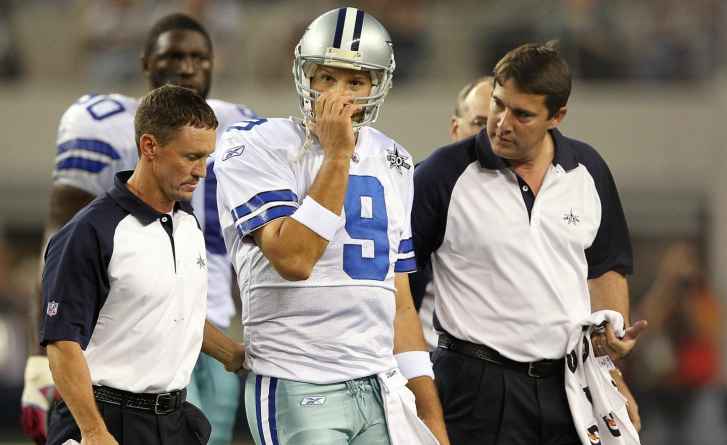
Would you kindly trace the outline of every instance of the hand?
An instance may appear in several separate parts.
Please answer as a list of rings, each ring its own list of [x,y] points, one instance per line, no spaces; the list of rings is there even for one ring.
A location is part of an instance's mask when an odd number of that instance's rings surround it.
[[[361,111],[361,107],[355,104],[352,95],[340,95],[333,92],[324,92],[316,99],[314,119],[311,130],[318,138],[327,157],[347,160],[351,158],[355,147],[355,136],[353,131],[352,116]]]
[[[23,432],[38,445],[46,444],[47,430],[48,411],[53,401],[60,398],[55,386],[46,356],[30,356],[26,363],[24,387],[21,400],[21,420]]]
[[[237,373],[242,370],[244,366],[245,356],[245,350],[243,344],[236,343],[237,348],[234,352],[232,358],[225,364],[225,368],[227,372]]]
[[[435,437],[440,445],[450,445],[450,443],[446,429],[445,425],[441,418],[422,417],[421,419]]]
[[[113,436],[105,429],[98,431],[88,432],[82,435],[81,445],[119,445]]]
[[[619,391],[626,399],[626,405],[628,416],[638,433],[641,429],[641,422],[638,405],[632,393],[626,384],[621,373],[618,369],[614,369],[609,372]]]
[[[635,345],[640,334],[645,330],[648,325],[647,320],[639,320],[626,329],[623,338],[619,339],[615,334],[610,324],[606,324],[605,329],[603,333],[591,333],[591,342],[596,356],[602,356],[608,354],[613,361],[620,360],[629,354]]]

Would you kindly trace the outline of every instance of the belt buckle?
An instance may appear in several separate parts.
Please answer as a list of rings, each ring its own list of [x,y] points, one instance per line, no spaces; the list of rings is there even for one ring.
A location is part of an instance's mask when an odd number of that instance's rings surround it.
[[[532,362],[528,363],[528,368],[527,372],[528,376],[529,376],[533,378],[542,378],[543,376],[539,373],[537,371],[535,362]]]
[[[156,395],[154,406],[154,413],[157,415],[164,415],[170,413],[175,410],[172,404],[176,398],[172,393],[161,393]],[[162,401],[166,401],[166,408],[160,408]]]

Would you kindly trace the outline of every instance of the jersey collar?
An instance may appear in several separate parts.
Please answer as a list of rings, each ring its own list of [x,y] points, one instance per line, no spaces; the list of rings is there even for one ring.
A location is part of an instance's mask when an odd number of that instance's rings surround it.
[[[560,165],[566,171],[570,171],[578,166],[574,150],[570,140],[565,137],[555,128],[549,131],[553,138],[555,151],[553,162],[554,166]],[[508,164],[506,160],[496,155],[492,150],[486,130],[481,130],[475,137],[475,148],[477,156],[481,166],[488,169],[495,170],[508,168]]]
[[[110,191],[108,195],[124,209],[138,219],[144,224],[147,225],[159,219],[166,214],[158,212],[128,190],[126,183],[132,175],[133,170],[119,172],[115,175],[114,186]],[[194,214],[190,202],[185,201],[175,201],[174,211],[182,210],[190,214]]]

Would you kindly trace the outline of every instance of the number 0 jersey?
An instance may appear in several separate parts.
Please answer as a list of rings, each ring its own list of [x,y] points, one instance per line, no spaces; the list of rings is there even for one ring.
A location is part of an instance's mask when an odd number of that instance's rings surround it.
[[[257,374],[320,384],[338,382],[382,372],[395,366],[393,355],[393,322],[395,313],[394,272],[412,272],[416,269],[411,239],[410,218],[413,193],[413,169],[410,155],[390,138],[370,127],[362,127],[359,131],[354,159],[350,163],[349,178],[343,211],[345,222],[332,239],[307,280],[287,281],[280,276],[253,241],[251,233],[275,219],[292,215],[306,195],[323,161],[323,152],[317,141],[304,151],[305,129],[293,119],[259,119],[240,123],[228,128],[222,139],[215,171],[218,182],[218,207],[223,235],[237,273],[241,294],[247,365]]]
[[[71,105],[61,118],[57,139],[57,156],[53,179],[55,184],[68,185],[85,191],[96,196],[102,195],[113,187],[115,174],[120,171],[134,169],[138,159],[134,130],[134,116],[139,103],[138,99],[117,94],[104,95],[85,95]],[[235,311],[230,291],[231,273],[220,231],[216,207],[216,184],[212,169],[212,156],[207,167],[208,175],[195,190],[192,201],[193,208],[204,232],[209,268],[208,319],[220,327],[227,327]],[[255,113],[246,107],[210,98],[208,103],[214,111],[219,123],[217,134],[218,143],[225,127],[243,118],[255,117]]]

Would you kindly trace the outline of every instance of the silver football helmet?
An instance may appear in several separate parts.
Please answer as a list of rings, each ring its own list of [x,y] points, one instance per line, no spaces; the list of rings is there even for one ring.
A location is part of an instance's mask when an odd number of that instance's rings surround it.
[[[318,65],[369,71],[373,87],[370,96],[357,98],[355,102],[363,107],[363,117],[352,125],[356,127],[368,125],[376,121],[381,106],[391,86],[395,64],[392,43],[388,32],[378,20],[360,9],[344,7],[326,12],[317,18],[309,25],[295,49],[294,55],[293,74],[297,93],[300,99],[299,106],[305,121],[312,121],[314,102],[319,93],[310,88],[310,81]]]

